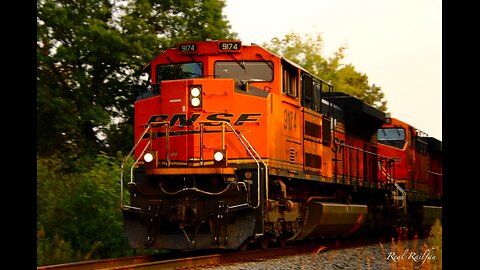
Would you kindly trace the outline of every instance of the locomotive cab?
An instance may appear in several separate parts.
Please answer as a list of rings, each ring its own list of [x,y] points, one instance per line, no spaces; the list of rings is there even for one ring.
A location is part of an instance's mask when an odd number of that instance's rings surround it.
[[[409,216],[405,216],[404,223],[408,223],[411,230],[426,229],[433,225],[436,219],[442,220],[441,199],[442,195],[441,190],[441,141],[428,136],[423,132],[404,122],[394,118],[389,117],[387,122],[378,130],[377,135],[380,155],[390,157],[391,162],[388,170],[384,169],[379,172],[379,176],[384,182],[397,183],[401,187],[403,194],[402,201],[409,206],[406,212],[413,213]]]

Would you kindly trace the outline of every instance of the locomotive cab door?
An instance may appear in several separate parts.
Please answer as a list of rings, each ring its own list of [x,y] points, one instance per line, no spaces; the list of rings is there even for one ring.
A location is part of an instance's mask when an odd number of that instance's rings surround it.
[[[188,161],[188,155],[189,143],[187,133],[187,127],[188,129],[187,120],[191,114],[188,101],[187,91],[188,87],[187,80],[181,80],[177,81],[168,81],[162,82],[162,97],[163,103],[161,109],[161,113],[164,115],[170,116],[170,128],[169,140],[167,143],[164,135],[159,145],[159,152],[160,156],[168,155],[170,160],[174,163],[182,164],[186,165]]]

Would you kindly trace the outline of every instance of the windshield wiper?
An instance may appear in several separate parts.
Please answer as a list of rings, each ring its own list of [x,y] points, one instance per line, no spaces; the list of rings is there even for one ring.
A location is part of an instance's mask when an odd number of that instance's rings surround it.
[[[236,57],[235,59],[235,56],[231,53],[228,54],[235,60],[235,64],[236,62],[244,71],[246,75],[247,73],[245,63],[243,61],[239,61]]]
[[[265,60],[265,62],[271,69],[273,72],[273,63],[269,61],[268,61],[259,53],[255,54],[260,57],[264,62]]]

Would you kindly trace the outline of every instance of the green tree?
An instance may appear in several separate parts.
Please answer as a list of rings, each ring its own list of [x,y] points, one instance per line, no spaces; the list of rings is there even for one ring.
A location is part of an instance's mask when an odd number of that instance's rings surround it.
[[[226,18],[222,15],[222,11],[225,6],[225,2],[220,0],[139,0],[137,5],[143,7],[137,10],[143,11],[143,15],[147,17],[146,21],[154,28],[156,33],[160,34],[166,42],[168,46],[172,46],[181,41],[194,40],[217,39],[234,38],[236,34],[230,32],[230,27]]]
[[[90,259],[114,257],[124,255],[130,251],[122,232],[121,213],[119,207],[120,193],[118,179],[120,174],[118,166],[124,153],[128,153],[133,145],[133,104],[137,96],[147,88],[146,82],[141,76],[143,67],[160,51],[181,41],[194,40],[234,38],[236,34],[230,33],[228,23],[222,15],[224,0],[185,0],[179,1],[157,0],[38,0],[37,5],[37,220],[37,260],[39,264],[56,263]]]
[[[146,88],[145,81],[141,79],[142,68],[161,50],[178,42],[190,39],[218,39],[234,37],[236,33],[230,33],[228,22],[221,13],[225,3],[220,0],[185,0],[181,1],[165,0],[100,1],[96,0],[39,0],[37,5],[37,150],[42,156],[61,151],[65,153],[71,153],[74,158],[82,154],[95,153],[102,149],[111,153],[130,150],[132,143],[133,101]]]
[[[105,126],[110,122],[110,117],[108,110],[113,110],[115,104],[114,91],[120,88],[118,81],[112,78],[127,66],[120,60],[128,58],[128,45],[113,25],[112,6],[109,1],[95,1],[91,0],[75,1],[52,1],[46,0],[37,2],[37,132],[38,146],[37,150],[41,153],[49,153],[60,148],[67,153],[82,153],[95,152],[100,141],[96,136],[96,127]]]
[[[352,64],[342,64],[345,54],[346,47],[342,46],[329,58],[322,57],[323,45],[323,39],[320,34],[314,35],[307,35],[302,37],[298,34],[292,32],[287,34],[282,38],[275,37],[271,39],[269,43],[263,43],[262,45],[273,52],[297,63],[317,77],[329,82],[333,85],[335,91],[343,92],[358,98],[368,104],[383,111],[387,111],[387,103],[384,99],[384,94],[379,86],[369,85],[368,76],[357,71]]]

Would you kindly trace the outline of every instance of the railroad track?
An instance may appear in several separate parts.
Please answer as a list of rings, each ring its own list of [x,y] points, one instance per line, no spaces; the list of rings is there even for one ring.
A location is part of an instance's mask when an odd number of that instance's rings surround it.
[[[289,246],[282,248],[274,248],[263,250],[237,251],[220,254],[212,254],[172,259],[159,259],[154,256],[141,256],[113,259],[89,261],[37,267],[37,270],[80,270],[101,269],[106,270],[135,269],[153,269],[157,270],[172,269],[189,269],[210,266],[215,266],[241,262],[266,260],[277,257],[298,255],[308,253],[316,254],[327,248],[319,243],[308,243],[293,246]]]
[[[265,249],[260,249],[241,251],[217,250],[216,252],[202,251],[183,252],[167,254],[160,254],[148,256],[139,256],[111,259],[87,261],[37,267],[37,270],[82,270],[101,269],[105,270],[136,269],[154,269],[158,270],[169,269],[188,269],[199,268],[208,266],[211,267],[236,263],[255,261],[261,261],[286,256],[292,256],[310,253],[317,254],[326,249],[338,249],[375,244],[379,242],[386,242],[390,241],[385,237],[373,236],[365,237],[347,237],[339,239],[324,239],[320,241],[300,241],[291,243],[285,247],[276,247]]]
[[[107,269],[111,269],[114,267],[152,262],[155,261],[154,256],[136,256],[132,257],[129,257],[112,259],[108,259],[87,261],[78,262],[43,266],[37,267],[37,270],[74,270]]]

